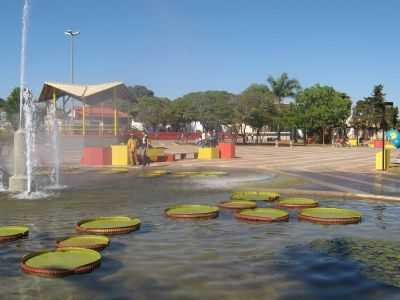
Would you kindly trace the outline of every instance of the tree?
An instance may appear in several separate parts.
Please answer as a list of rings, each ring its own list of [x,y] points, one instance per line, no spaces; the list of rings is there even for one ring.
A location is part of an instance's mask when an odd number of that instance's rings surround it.
[[[362,129],[364,134],[368,131],[374,133],[372,132],[377,132],[378,128],[381,128],[383,103],[386,101],[385,96],[383,92],[383,85],[375,85],[372,93],[370,97],[366,97],[362,100],[358,100],[353,110],[352,125],[357,129]],[[394,127],[397,125],[398,113],[398,107],[390,107],[385,109],[385,127]]]
[[[20,89],[21,88],[17,87],[13,89],[3,105],[4,110],[5,109],[7,116],[8,121],[11,123],[15,130],[18,126],[19,115],[20,107]]]
[[[285,97],[286,98],[294,98],[301,89],[299,81],[295,79],[289,79],[288,74],[283,72],[279,77],[275,78],[271,76],[268,77],[267,80],[269,87],[274,95],[275,95],[278,102],[278,113],[281,113],[281,105]],[[280,140],[280,124],[278,118],[278,140]]]
[[[219,129],[223,125],[231,125],[233,120],[235,97],[234,95],[225,91],[207,91],[203,92],[195,92],[187,94],[182,97],[175,100],[179,106],[183,110],[181,113],[181,117],[188,122],[199,121],[205,130],[210,131],[208,130]]]
[[[239,130],[243,138],[244,143],[246,139],[245,134],[246,127],[250,126],[256,129],[257,133],[257,142],[258,142],[261,129],[267,125],[272,125],[274,119],[277,113],[276,104],[276,98],[266,85],[257,84],[253,84],[243,91],[239,97],[235,112],[235,123],[239,125]]]
[[[141,97],[131,113],[134,115],[137,120],[143,123],[145,127],[151,131],[157,131],[160,125],[166,125],[166,114],[167,108],[170,102],[170,100],[166,98],[162,98],[153,96],[145,96]]]
[[[322,142],[324,145],[326,130],[331,129],[339,127],[344,128],[346,124],[345,123],[351,112],[351,99],[344,93],[336,91],[333,87],[323,86],[317,84],[300,92],[296,99],[295,106],[296,104],[296,114],[297,112],[296,122],[301,123],[305,129],[316,129],[321,132]]]
[[[137,99],[142,98],[140,97],[150,96],[150,97],[154,96],[154,92],[146,87],[141,85],[136,85],[134,86],[129,86],[128,89],[133,96]]]

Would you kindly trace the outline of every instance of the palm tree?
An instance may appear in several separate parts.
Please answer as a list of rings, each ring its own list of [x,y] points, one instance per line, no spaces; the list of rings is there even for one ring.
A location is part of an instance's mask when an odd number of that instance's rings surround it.
[[[278,102],[277,104],[279,114],[281,111],[281,104],[284,98],[289,98],[287,97],[294,98],[301,89],[299,81],[295,79],[289,79],[288,74],[283,72],[279,77],[275,78],[271,76],[267,77],[267,81],[272,92],[276,97]],[[280,131],[279,120],[278,123],[278,140],[280,140]]]

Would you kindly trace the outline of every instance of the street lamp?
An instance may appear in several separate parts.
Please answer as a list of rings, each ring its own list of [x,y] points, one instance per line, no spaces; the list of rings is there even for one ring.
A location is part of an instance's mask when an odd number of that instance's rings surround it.
[[[393,106],[393,102],[383,102],[382,105],[382,171],[384,171],[386,170],[385,159],[385,129],[386,125],[385,120],[386,107],[391,107]]]
[[[66,36],[70,37],[71,44],[71,83],[74,83],[74,37],[78,36],[80,33],[79,31],[67,30],[64,32]]]

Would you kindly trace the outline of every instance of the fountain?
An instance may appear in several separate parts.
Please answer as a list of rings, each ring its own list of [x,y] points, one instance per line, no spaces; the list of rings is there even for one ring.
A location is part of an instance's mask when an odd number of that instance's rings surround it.
[[[21,192],[26,191],[31,192],[32,168],[32,162],[31,158],[32,150],[32,143],[27,147],[27,142],[32,142],[32,109],[27,107],[32,105],[32,95],[29,90],[25,90],[25,76],[26,54],[27,31],[29,14],[29,0],[25,0],[22,19],[22,33],[21,54],[20,77],[20,105],[19,128],[14,135],[14,174],[9,181],[9,190],[13,192]],[[25,112],[25,131],[22,125],[23,123],[23,112]],[[27,133],[26,130],[27,126],[31,127]]]
[[[52,103],[50,111],[51,123],[52,128],[51,129],[51,142],[52,146],[53,162],[53,167],[51,177],[52,188],[53,188],[57,189],[62,187],[60,184],[59,176],[60,172],[60,166],[59,149],[58,144],[59,146],[58,135],[58,124],[56,114],[56,99],[53,99],[53,103]]]

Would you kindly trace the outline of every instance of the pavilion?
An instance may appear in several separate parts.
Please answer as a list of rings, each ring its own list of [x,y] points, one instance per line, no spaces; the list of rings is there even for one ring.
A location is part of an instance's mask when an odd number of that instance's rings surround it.
[[[86,119],[88,114],[98,110],[94,107],[103,107],[105,103],[111,103],[113,114],[113,135],[117,136],[119,132],[120,117],[126,117],[126,115],[118,111],[118,101],[126,101],[133,102],[135,100],[124,83],[119,81],[114,81],[106,83],[90,85],[73,84],[69,83],[45,82],[39,97],[39,102],[50,101],[56,103],[58,99],[65,96],[74,98],[82,103],[82,107],[79,111],[79,115],[81,118],[81,133],[83,136],[87,134],[87,123]],[[104,108],[104,111],[109,114],[110,108]]]

